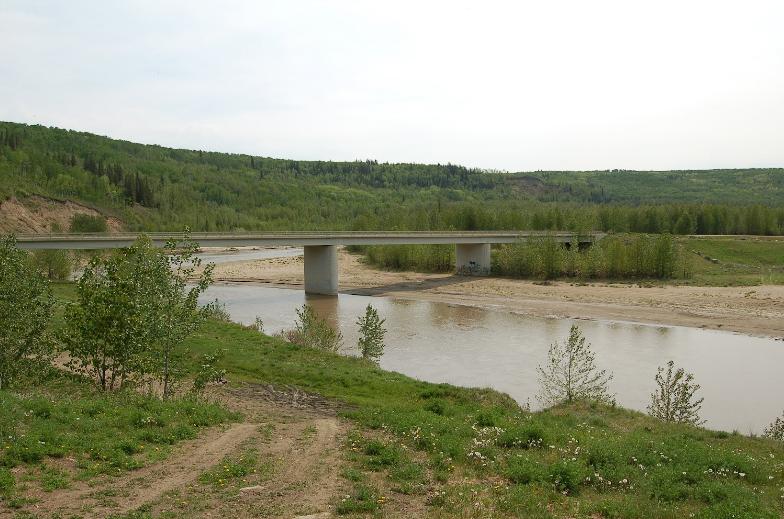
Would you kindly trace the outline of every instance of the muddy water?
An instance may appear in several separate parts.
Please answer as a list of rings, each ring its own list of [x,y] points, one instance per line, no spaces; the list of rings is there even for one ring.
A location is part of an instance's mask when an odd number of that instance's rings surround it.
[[[463,386],[490,387],[507,393],[523,404],[528,401],[536,408],[537,379],[536,366],[544,362],[549,344],[566,336],[573,320],[533,318],[512,313],[448,304],[351,295],[335,297],[306,297],[302,291],[251,285],[218,285],[211,287],[206,299],[221,299],[235,320],[250,324],[258,315],[264,320],[266,332],[273,332],[293,326],[296,308],[307,301],[324,317],[340,328],[345,338],[346,353],[354,355],[357,336],[356,319],[370,302],[387,321],[387,345],[381,367],[431,382],[447,382]],[[621,406],[644,411],[654,387],[656,368],[670,359],[693,373],[702,387],[700,394],[705,398],[702,415],[710,428],[746,433],[759,432],[784,410],[784,378],[780,375],[784,360],[784,342],[730,333],[687,328],[595,321],[578,321],[579,325],[597,353],[597,364],[615,374],[610,386]]]

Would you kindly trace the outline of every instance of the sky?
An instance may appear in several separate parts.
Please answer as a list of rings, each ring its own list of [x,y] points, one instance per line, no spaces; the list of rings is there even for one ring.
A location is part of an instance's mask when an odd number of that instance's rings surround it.
[[[784,4],[781,0],[531,1],[284,0],[278,1],[70,1],[2,0],[0,7],[0,120],[58,126],[149,144],[307,160],[378,160],[382,162],[452,163],[508,171],[608,169],[690,169],[784,167]]]

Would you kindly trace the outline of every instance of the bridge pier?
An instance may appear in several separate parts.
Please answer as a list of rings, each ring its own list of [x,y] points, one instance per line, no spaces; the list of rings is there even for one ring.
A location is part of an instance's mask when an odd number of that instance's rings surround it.
[[[488,243],[468,243],[464,244],[458,243],[456,246],[456,269],[458,274],[475,275],[486,275],[490,274],[491,266],[491,245]]]
[[[336,295],[338,292],[338,272],[337,249],[336,245],[319,245],[317,246],[304,246],[304,286],[306,294]]]

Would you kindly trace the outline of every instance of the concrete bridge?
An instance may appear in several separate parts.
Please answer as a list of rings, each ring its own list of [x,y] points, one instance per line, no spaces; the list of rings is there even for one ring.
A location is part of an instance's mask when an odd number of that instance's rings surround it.
[[[334,295],[338,290],[337,245],[422,244],[456,244],[456,268],[458,273],[477,275],[487,275],[491,266],[491,244],[513,243],[540,237],[550,237],[561,243],[570,244],[576,239],[581,247],[603,238],[604,233],[592,233],[576,236],[570,232],[496,231],[462,232],[413,231],[387,232],[366,231],[352,232],[314,232],[235,233],[191,233],[190,238],[203,247],[282,246],[302,246],[304,250],[304,281],[306,293]],[[16,236],[18,247],[26,249],[78,249],[82,250],[118,248],[130,246],[141,234],[135,233],[114,233],[110,234],[41,234]],[[163,246],[167,240],[185,238],[183,233],[146,233],[156,246]]]

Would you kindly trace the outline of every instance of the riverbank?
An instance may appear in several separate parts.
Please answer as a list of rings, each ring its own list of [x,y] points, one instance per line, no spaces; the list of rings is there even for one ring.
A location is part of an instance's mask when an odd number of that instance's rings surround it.
[[[363,264],[359,256],[339,250],[340,290],[345,293],[441,302],[514,312],[530,316],[619,321],[713,329],[770,337],[784,337],[784,285],[764,285],[748,287],[713,287],[603,283],[554,282],[545,284],[532,281],[491,277],[481,278],[444,274],[380,271]],[[254,282],[294,288],[303,287],[303,258],[299,256],[223,263],[215,266],[214,278],[220,282]]]
[[[8,442],[0,456],[0,517],[109,517],[143,519],[155,517],[321,517],[449,518],[528,517],[546,519],[644,518],[777,518],[782,514],[782,443],[774,441],[662,422],[636,412],[602,404],[574,403],[530,413],[499,392],[424,382],[381,369],[361,359],[296,346],[236,324],[211,321],[186,341],[186,375],[192,378],[203,354],[225,353],[218,366],[226,371],[227,384],[210,387],[211,405],[187,399],[165,403],[137,395],[119,422],[109,399],[125,396],[121,393],[104,395],[83,379],[73,380],[84,394],[81,400],[58,384],[21,388],[19,394],[0,391],[0,400],[20,403],[0,406],[0,423],[14,428],[5,434],[25,440]],[[73,444],[69,424],[94,431],[100,441],[95,445]],[[210,405],[217,419],[205,422],[203,413],[175,414],[160,411],[165,406],[191,410],[196,405]],[[176,421],[184,418],[201,426],[197,434],[185,434]],[[96,428],[96,420],[111,420],[108,427]],[[106,464],[108,475],[97,470]],[[180,432],[173,439],[168,429]]]

